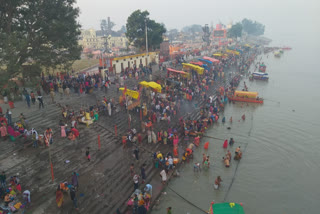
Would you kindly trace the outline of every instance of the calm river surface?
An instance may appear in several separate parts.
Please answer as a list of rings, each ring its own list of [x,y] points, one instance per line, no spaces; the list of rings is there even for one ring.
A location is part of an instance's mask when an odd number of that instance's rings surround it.
[[[192,162],[181,167],[181,176],[170,181],[169,187],[165,190],[167,194],[162,196],[160,204],[151,213],[156,214],[166,214],[166,207],[172,206],[174,214],[196,214],[202,212],[185,201],[175,194],[170,188],[177,192],[184,197],[204,210],[208,210],[211,201],[220,202],[242,202],[245,210],[246,214],[268,214],[272,213],[293,214],[303,213],[314,214],[319,213],[320,187],[320,94],[320,79],[318,50],[311,45],[296,46],[290,51],[285,51],[281,58],[275,58],[270,52],[268,58],[264,54],[262,60],[266,65],[270,78],[269,82],[251,82],[247,79],[243,79],[239,88],[241,88],[245,80],[250,91],[257,91],[261,97],[265,98],[265,103],[261,105],[233,104],[227,104],[224,114],[228,121],[232,115],[234,123],[216,124],[206,132],[206,135],[226,139],[233,137],[237,143],[230,149],[233,155],[235,148],[239,145],[244,150],[243,157],[236,170],[238,162],[232,160],[230,168],[225,168],[221,160],[225,152],[222,148],[223,141],[208,138],[203,139],[201,148],[196,149],[193,162],[202,162],[202,152],[210,155],[212,165],[209,170],[194,174]],[[220,190],[213,190],[214,180],[219,174],[222,178],[223,182]],[[209,150],[204,152],[203,145],[206,140],[210,142]],[[246,121],[240,121],[241,114],[246,114]],[[230,126],[230,131],[226,128]],[[234,181],[231,187],[233,177]]]

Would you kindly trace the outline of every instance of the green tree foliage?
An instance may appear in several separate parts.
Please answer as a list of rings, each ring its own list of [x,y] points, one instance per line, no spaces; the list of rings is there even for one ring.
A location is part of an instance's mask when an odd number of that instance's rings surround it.
[[[121,33],[121,34],[126,32],[127,30],[126,31],[126,26],[123,25],[119,31],[117,32]]]
[[[231,25],[233,26],[228,30],[227,34],[229,38],[234,38],[241,37],[242,35],[242,30],[243,28],[241,23],[236,23],[235,25]]]
[[[145,48],[145,20],[147,20],[148,43],[148,47],[153,49],[158,48],[159,48],[160,44],[163,40],[162,36],[166,31],[166,29],[164,25],[156,22],[155,21],[148,18],[149,14],[149,12],[148,11],[144,11],[136,10],[128,17],[126,26],[127,32],[126,31],[126,36],[130,43],[133,43],[134,46],[138,48]]]
[[[111,34],[112,34],[113,30],[112,32],[112,29],[115,25],[115,23],[111,21],[103,19],[102,21],[101,19],[100,26],[103,36],[107,36]]]
[[[167,34],[168,37],[171,42],[177,37],[179,36],[179,30],[177,29],[172,29],[168,31]]]
[[[257,36],[262,35],[263,35],[265,30],[265,26],[262,24],[258,22],[247,19],[243,19],[242,22],[243,30],[248,33],[248,34]]]
[[[197,24],[192,24],[194,25],[187,26],[182,28],[182,32],[190,33],[195,34],[193,33],[199,32],[199,33],[203,31],[202,28],[202,26]]]
[[[29,1],[21,0],[11,0],[9,1],[1,1],[0,8],[0,62],[5,71],[10,74],[10,77],[23,73],[24,68],[32,65],[33,70],[37,70],[40,74],[40,67],[50,68],[54,68],[58,66],[62,66],[68,68],[74,60],[79,59],[81,50],[77,40],[80,33],[80,26],[76,20],[79,14],[79,9],[74,7],[76,0],[54,0],[50,1],[36,0]]]

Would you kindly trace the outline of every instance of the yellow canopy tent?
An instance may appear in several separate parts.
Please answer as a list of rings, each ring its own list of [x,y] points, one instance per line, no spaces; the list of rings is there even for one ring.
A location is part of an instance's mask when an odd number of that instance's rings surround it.
[[[140,92],[136,91],[133,90],[127,89],[125,94],[135,99],[138,99],[139,95],[139,93]],[[123,88],[119,88],[119,90],[123,91],[125,89]]]
[[[227,53],[236,54],[234,55],[239,55],[241,54],[237,51],[230,50],[226,50]]]
[[[234,96],[238,97],[253,98],[257,98],[258,94],[258,92],[254,92],[240,91],[235,91]]]
[[[220,57],[227,57],[229,55],[227,54],[220,53],[217,53],[213,54],[213,56]]]
[[[182,63],[184,69],[185,68],[190,68],[198,72],[198,74],[202,75],[204,71],[204,67],[203,69],[202,67],[187,63]]]
[[[223,55],[220,53],[216,53],[212,55],[215,56],[221,57]]]
[[[139,84],[145,87],[149,87],[148,82],[144,81],[141,81]]]
[[[149,87],[150,87],[154,89],[158,92],[161,93],[161,85],[155,82],[150,82],[148,83]]]
[[[154,89],[158,92],[161,93],[161,85],[155,82],[149,82],[143,81],[139,83],[141,85],[145,87],[149,87]]]
[[[246,44],[243,46],[251,48],[251,45],[247,44]]]

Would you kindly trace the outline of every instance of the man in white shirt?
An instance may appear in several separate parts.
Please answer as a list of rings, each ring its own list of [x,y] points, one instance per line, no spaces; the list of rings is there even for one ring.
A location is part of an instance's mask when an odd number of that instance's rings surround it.
[[[160,175],[162,179],[162,184],[165,184],[167,180],[167,171],[168,173],[167,169],[163,169],[160,173]]]
[[[151,195],[149,196],[152,196],[152,185],[151,184],[147,184],[144,189],[145,192]]]
[[[139,175],[135,174],[133,178],[134,186],[134,192],[137,188],[138,190],[139,184]]]

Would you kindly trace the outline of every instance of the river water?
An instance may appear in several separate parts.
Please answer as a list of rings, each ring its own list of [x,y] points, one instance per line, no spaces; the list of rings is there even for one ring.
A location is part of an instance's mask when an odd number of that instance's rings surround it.
[[[240,146],[244,152],[241,162],[236,162],[232,160],[230,168],[225,168],[221,160],[225,153],[222,147],[223,141],[205,137],[202,142],[210,141],[209,151],[204,151],[203,146],[195,150],[194,161],[181,167],[181,177],[170,180],[169,187],[165,189],[166,194],[161,197],[160,204],[153,209],[152,214],[166,213],[166,207],[172,206],[174,214],[195,214],[203,212],[181,198],[177,193],[200,208],[207,211],[211,201],[220,202],[242,202],[246,214],[260,214],[279,213],[294,214],[306,213],[311,214],[320,212],[319,204],[320,194],[320,139],[320,115],[319,111],[320,101],[319,89],[320,79],[320,73],[318,69],[319,59],[317,59],[316,49],[311,46],[297,45],[290,51],[286,51],[280,58],[276,58],[271,54],[262,56],[262,60],[266,65],[270,78],[268,82],[250,81],[243,78],[240,88],[245,80],[250,91],[257,91],[261,97],[266,98],[263,105],[251,104],[227,104],[224,114],[228,121],[232,115],[233,123],[226,122],[224,125],[220,122],[207,130],[206,135],[224,139],[234,138],[236,143],[230,149],[234,155],[235,146]],[[193,162],[202,162],[202,152],[210,155],[212,165],[208,171],[202,170],[201,174],[193,171]],[[221,189],[217,190],[213,189],[214,180],[219,174],[223,180]],[[246,121],[240,120],[242,114],[246,115]],[[230,131],[226,128],[230,126]]]

